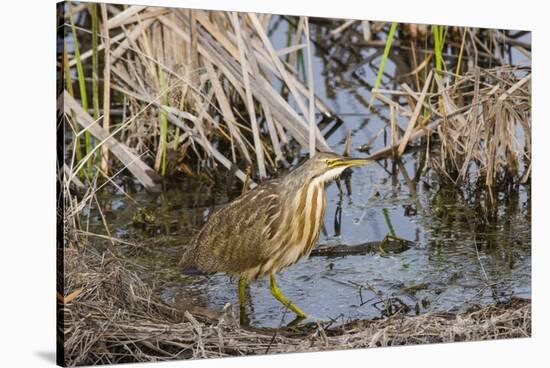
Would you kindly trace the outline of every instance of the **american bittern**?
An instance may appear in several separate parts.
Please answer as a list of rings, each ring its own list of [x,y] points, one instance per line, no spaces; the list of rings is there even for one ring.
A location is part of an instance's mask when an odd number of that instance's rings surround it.
[[[239,299],[242,308],[245,297],[245,287],[248,281],[264,276],[269,275],[272,295],[295,313],[301,319],[307,315],[286,297],[277,286],[274,274],[282,269],[295,263],[303,256],[308,256],[317,241],[323,221],[326,204],[324,184],[338,176],[348,167],[369,163],[368,159],[348,158],[332,153],[319,153],[286,176],[263,184],[251,190],[214,212],[203,227],[194,237],[186,248],[179,264],[184,270],[192,268],[205,272],[224,272],[230,275],[239,277]]]

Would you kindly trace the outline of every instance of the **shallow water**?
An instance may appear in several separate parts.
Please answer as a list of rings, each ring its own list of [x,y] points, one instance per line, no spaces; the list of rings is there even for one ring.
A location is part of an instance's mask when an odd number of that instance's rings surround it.
[[[468,219],[472,207],[446,193],[447,197],[441,200],[442,193],[419,188],[415,199],[411,197],[408,187],[400,180],[392,187],[391,178],[378,164],[354,170],[350,180],[352,193],[341,195],[335,183],[328,185],[325,227],[319,239],[320,244],[353,244],[381,240],[388,232],[382,209],[387,208],[398,236],[414,241],[414,245],[402,253],[379,253],[330,258],[326,257],[310,257],[283,271],[279,277],[280,286],[289,297],[306,311],[319,318],[343,319],[380,316],[388,298],[396,297],[410,308],[409,313],[433,311],[462,311],[475,304],[489,304],[515,296],[530,297],[531,252],[529,195],[525,189],[519,192],[516,204],[501,205],[499,218],[487,226],[487,230],[472,232]],[[159,195],[142,192],[132,195],[137,204],[122,196],[110,196],[101,200],[112,208],[107,217],[113,235],[145,246],[145,250],[136,251],[130,246],[127,253],[131,260],[141,266],[135,270],[156,288],[164,300],[179,303],[192,297],[195,304],[220,310],[226,303],[237,304],[236,282],[223,274],[217,274],[209,277],[180,275],[176,265],[191,230],[200,226],[208,211],[207,203],[212,201],[211,193],[222,189],[217,186],[209,189],[173,188]],[[254,325],[277,326],[284,313],[284,307],[271,297],[267,282],[260,280],[250,285],[249,318]],[[137,207],[148,207],[156,219],[144,229],[132,226],[132,218]],[[101,226],[98,214],[91,218],[99,233]],[[215,197],[218,205],[229,199],[219,193]],[[293,319],[289,313],[285,320]],[[445,203],[436,206],[437,200]],[[443,209],[434,212],[434,207]]]
[[[384,303],[407,306],[409,314],[437,311],[463,311],[474,305],[488,304],[506,300],[513,295],[531,298],[531,268],[530,187],[522,186],[499,197],[497,216],[485,218],[476,197],[482,189],[460,188],[441,184],[432,171],[411,186],[408,179],[414,177],[419,165],[420,152],[406,156],[401,167],[388,160],[353,170],[347,182],[342,180],[342,194],[334,183],[327,186],[327,206],[325,222],[318,244],[354,244],[382,240],[388,232],[382,209],[387,209],[398,236],[413,241],[414,245],[400,253],[382,252],[333,258],[317,257],[302,260],[279,275],[279,285],[286,295],[305,311],[316,317],[341,322],[355,318],[384,316]],[[188,303],[221,310],[227,302],[238,306],[236,281],[220,273],[209,277],[181,275],[176,267],[183,248],[193,231],[199,228],[213,208],[229,201],[239,195],[238,183],[229,186],[224,178],[213,184],[195,178],[185,178],[170,184],[160,195],[142,191],[130,194],[131,200],[119,192],[104,194],[100,199],[113,236],[143,245],[139,251],[130,246],[121,246],[142,278],[154,286],[163,299],[172,303]],[[387,125],[381,117],[390,115],[382,109],[379,115],[369,114],[365,104],[369,99],[368,89],[349,76],[350,70],[359,71],[359,66],[340,71],[339,80],[351,79],[349,84],[337,83],[329,72],[321,51],[317,49],[314,68],[316,91],[345,122],[328,136],[328,144],[341,153],[347,130],[352,130],[353,156],[365,155],[356,149],[371,140]],[[247,311],[251,324],[261,326],[277,326],[294,318],[270,294],[266,279],[250,284]],[[139,228],[131,224],[138,208],[146,208],[152,222]],[[104,233],[101,216],[93,210],[90,218],[92,231]],[[372,150],[386,146],[385,134],[380,134],[373,143]],[[272,37],[284,47],[283,34],[276,31]],[[375,77],[368,71],[358,73],[371,81]],[[390,61],[387,67],[390,75],[394,67]],[[322,130],[326,134],[332,129],[330,124]]]

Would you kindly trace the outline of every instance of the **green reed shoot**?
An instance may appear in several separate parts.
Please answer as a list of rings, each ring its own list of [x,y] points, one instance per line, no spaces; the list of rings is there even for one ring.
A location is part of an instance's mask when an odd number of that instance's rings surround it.
[[[98,68],[98,25],[97,4],[92,2],[89,6],[89,11],[91,15],[92,37],[92,92],[93,116],[96,121],[99,117],[99,103]]]
[[[377,74],[376,80],[373,89],[376,89],[380,87],[381,82],[385,67],[386,62],[393,42],[395,31],[397,27],[397,22],[392,22],[387,38],[386,42],[385,47]],[[374,92],[369,103],[369,107],[371,105],[375,95]]]
[[[63,57],[63,61],[65,81],[65,87],[70,95],[74,97],[74,91],[73,87],[68,55],[66,43],[64,40]],[[79,129],[77,124],[74,124],[75,135],[75,142],[74,146],[77,163],[82,159],[82,154],[80,144],[80,138],[78,134]],[[80,171],[81,177],[84,175],[83,171]],[[73,115],[73,122],[76,121]]]
[[[443,71],[443,56],[442,56],[444,45],[447,28],[446,26],[437,25],[433,25],[432,30],[434,41],[434,49],[436,69],[439,73]]]
[[[308,81],[307,80],[307,76],[304,58],[303,49],[298,49],[300,50],[297,50],[298,73],[300,72],[300,68],[301,69],[302,75],[302,77],[304,85],[307,85]]]
[[[74,47],[74,55],[76,63],[78,81],[79,85],[80,96],[82,104],[83,109],[87,112],[89,106],[87,97],[85,77],[81,60],[78,39],[74,22],[71,6],[69,6],[69,17],[71,29],[73,37]],[[84,134],[85,138],[85,144],[86,154],[88,154],[92,151],[91,140],[91,134],[86,130]],[[91,178],[92,176],[92,160],[87,160],[88,177]]]
[[[445,65],[443,61],[443,57],[442,52],[443,54],[444,43],[446,32],[447,27],[439,25],[432,25],[432,30],[434,42],[434,50],[436,69],[438,73],[436,74],[435,78],[441,77],[441,73]],[[443,112],[442,98],[440,95],[439,100],[439,104],[441,112]]]

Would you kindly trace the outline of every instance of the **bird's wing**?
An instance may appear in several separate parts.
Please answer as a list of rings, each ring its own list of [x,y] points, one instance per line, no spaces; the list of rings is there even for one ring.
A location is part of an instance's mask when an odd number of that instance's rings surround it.
[[[226,272],[236,274],[260,265],[267,260],[271,252],[269,239],[273,226],[269,227],[279,208],[279,195],[276,189],[276,182],[257,187],[224,206],[212,214],[203,228],[196,238],[195,262],[202,270]]]

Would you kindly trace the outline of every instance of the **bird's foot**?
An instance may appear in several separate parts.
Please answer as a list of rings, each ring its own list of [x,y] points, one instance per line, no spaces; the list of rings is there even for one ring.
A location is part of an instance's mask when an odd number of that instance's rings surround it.
[[[286,325],[286,327],[312,327],[312,328],[316,326],[332,322],[334,321],[332,319],[319,317],[311,315],[309,315],[305,317],[297,317]]]

